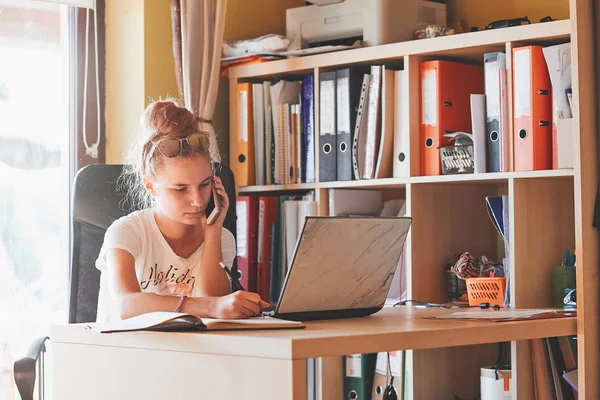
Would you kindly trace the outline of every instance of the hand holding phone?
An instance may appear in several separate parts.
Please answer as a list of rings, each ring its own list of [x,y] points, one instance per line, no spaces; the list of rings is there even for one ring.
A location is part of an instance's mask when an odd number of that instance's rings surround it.
[[[214,184],[214,180],[211,184],[213,199],[215,207],[211,213],[207,218],[207,223],[208,225],[212,225],[217,220],[220,215],[221,211],[220,207],[220,203],[216,193],[216,190]]]

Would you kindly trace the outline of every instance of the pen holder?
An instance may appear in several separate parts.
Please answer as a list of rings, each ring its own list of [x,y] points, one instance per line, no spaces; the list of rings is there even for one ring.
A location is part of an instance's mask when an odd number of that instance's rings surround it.
[[[554,302],[554,306],[558,308],[564,308],[565,305],[563,300],[568,289],[576,289],[576,267],[572,266],[557,266],[552,269],[552,290]]]

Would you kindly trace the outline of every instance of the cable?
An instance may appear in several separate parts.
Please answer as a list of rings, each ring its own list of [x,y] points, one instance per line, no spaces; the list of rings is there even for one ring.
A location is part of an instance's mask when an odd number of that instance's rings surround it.
[[[390,357],[390,353],[388,351],[387,354],[388,372],[390,381],[388,385],[386,387],[383,393],[382,400],[398,400],[398,397],[395,389],[393,385],[394,381],[394,377],[392,373]]]
[[[400,305],[406,305],[406,303],[415,303],[424,307],[429,308],[457,309],[460,308],[474,308],[487,309],[492,308],[495,310],[499,310],[500,306],[486,302],[481,303],[475,306],[458,304],[433,303],[416,300],[404,300],[394,304],[393,307]]]
[[[86,11],[86,23],[85,46],[84,78],[83,91],[83,107],[82,111],[83,115],[82,130],[83,140],[86,154],[93,158],[98,158],[98,149],[101,137],[101,123],[100,100],[99,72],[98,49],[98,34],[97,13],[94,9],[95,59],[96,94],[97,128],[97,135],[96,142],[90,146],[87,140],[86,124],[87,114],[87,96],[89,49],[89,27],[90,11],[89,7]]]

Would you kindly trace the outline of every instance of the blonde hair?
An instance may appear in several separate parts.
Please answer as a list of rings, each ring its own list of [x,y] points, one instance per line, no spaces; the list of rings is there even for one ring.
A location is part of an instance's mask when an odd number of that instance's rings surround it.
[[[117,184],[123,190],[127,193],[126,199],[131,209],[139,209],[152,207],[152,199],[144,187],[143,177],[156,177],[156,172],[164,161],[164,157],[156,150],[150,155],[156,141],[168,137],[185,137],[199,130],[199,124],[191,111],[184,107],[180,106],[176,99],[168,99],[151,102],[146,108],[141,118],[141,133],[132,143],[126,155],[126,164]],[[210,149],[202,154],[206,155],[211,163],[219,160],[218,148],[210,145]],[[199,153],[183,145],[182,153],[178,157],[189,157]],[[214,143],[214,138],[211,138],[211,143]]]

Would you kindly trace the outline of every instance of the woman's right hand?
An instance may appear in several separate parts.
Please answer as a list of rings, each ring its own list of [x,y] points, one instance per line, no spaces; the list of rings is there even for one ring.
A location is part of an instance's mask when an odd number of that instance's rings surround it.
[[[214,314],[214,318],[220,318],[235,319],[248,318],[259,314],[261,308],[269,307],[269,303],[263,301],[257,293],[242,291],[238,291],[225,296],[216,298]]]

